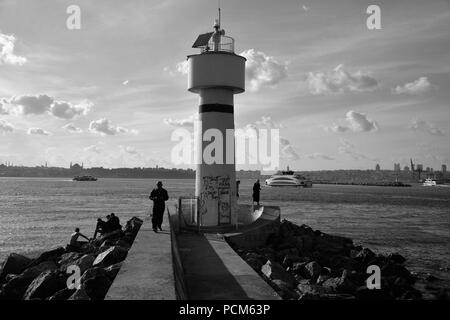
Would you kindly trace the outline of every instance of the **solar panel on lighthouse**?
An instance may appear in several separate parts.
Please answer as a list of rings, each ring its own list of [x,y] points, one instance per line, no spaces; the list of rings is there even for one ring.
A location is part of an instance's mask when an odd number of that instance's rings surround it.
[[[214,33],[215,32],[211,32],[207,33],[199,35],[192,47],[195,48],[206,46],[207,46],[210,39]]]

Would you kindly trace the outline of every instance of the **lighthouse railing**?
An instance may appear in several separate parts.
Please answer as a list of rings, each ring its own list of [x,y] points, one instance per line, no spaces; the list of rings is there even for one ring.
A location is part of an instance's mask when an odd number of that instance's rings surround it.
[[[235,42],[234,38],[226,36],[220,36],[220,42],[216,44],[213,39],[213,37],[211,37],[211,38],[206,46],[202,47],[201,46],[202,53],[209,52],[225,52],[234,53],[235,51]]]

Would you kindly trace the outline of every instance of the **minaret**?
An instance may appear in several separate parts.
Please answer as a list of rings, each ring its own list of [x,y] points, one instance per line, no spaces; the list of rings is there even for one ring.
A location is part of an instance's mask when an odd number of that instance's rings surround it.
[[[225,36],[225,32],[220,25],[220,21],[216,20],[213,32],[199,35],[192,48],[199,48],[202,53],[188,56],[188,90],[199,95],[199,123],[196,137],[197,164],[195,193],[199,200],[200,224],[207,227],[237,224],[236,184],[234,126],[234,94],[245,92],[245,58],[234,53],[234,38]],[[212,145],[220,146],[221,150],[212,151]]]

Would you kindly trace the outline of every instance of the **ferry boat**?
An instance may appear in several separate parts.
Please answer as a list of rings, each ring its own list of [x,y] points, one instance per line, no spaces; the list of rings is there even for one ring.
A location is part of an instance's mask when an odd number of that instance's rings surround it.
[[[428,178],[423,182],[423,186],[436,186],[437,184],[438,183],[434,180],[430,178]]]
[[[312,181],[307,179],[299,174],[296,174],[292,171],[288,167],[286,171],[282,171],[272,176],[268,179],[264,181],[267,186],[288,186],[303,187],[308,188],[312,187]]]
[[[73,181],[97,181],[98,179],[96,177],[90,176],[77,176],[73,178]]]

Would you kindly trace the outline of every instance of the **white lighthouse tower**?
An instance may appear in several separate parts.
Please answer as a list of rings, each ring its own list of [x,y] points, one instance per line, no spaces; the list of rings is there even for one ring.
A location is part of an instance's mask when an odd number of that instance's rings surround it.
[[[196,194],[199,200],[199,222],[202,227],[209,227],[231,225],[237,224],[236,184],[234,126],[234,95],[245,91],[245,58],[234,53],[234,39],[225,35],[225,31],[220,28],[220,15],[214,26],[214,32],[201,34],[194,43],[193,48],[199,48],[201,53],[188,56],[189,73],[188,78],[188,90],[199,95],[199,126],[196,138],[197,147]]]

